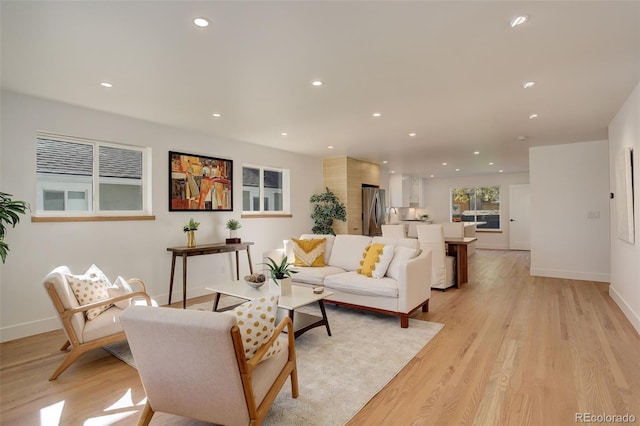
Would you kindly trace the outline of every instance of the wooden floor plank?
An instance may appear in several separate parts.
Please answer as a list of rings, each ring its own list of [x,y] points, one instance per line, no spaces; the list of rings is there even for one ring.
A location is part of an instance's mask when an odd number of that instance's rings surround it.
[[[469,263],[470,281],[459,289],[453,288],[443,292],[433,290],[429,313],[417,313],[415,317],[445,324],[444,329],[380,392],[350,421],[349,425],[574,425],[576,412],[616,415],[632,414],[640,421],[640,337],[609,296],[607,283],[535,277],[529,276],[530,257],[528,252],[478,250]],[[79,425],[87,423],[135,425],[145,400],[144,391],[135,370],[99,348],[85,354],[54,382],[46,380],[65,356],[59,349],[64,341],[62,331],[56,331],[0,344],[0,424],[5,425],[41,425],[41,415],[65,425]],[[192,420],[157,412],[151,425],[203,425]],[[201,303],[206,297],[189,302]]]

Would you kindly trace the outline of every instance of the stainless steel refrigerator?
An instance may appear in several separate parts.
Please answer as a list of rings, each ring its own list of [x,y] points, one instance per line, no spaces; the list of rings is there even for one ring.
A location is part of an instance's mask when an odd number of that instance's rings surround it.
[[[363,231],[363,235],[374,236],[382,235],[382,229],[381,227],[384,222],[385,214],[385,190],[373,187],[362,187]]]

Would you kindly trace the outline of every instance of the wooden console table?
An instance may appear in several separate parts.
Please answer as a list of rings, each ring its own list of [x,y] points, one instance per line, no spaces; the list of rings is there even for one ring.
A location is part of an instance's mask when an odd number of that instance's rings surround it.
[[[478,239],[474,237],[466,237],[464,238],[445,238],[445,242],[448,246],[448,254],[454,256],[456,260],[456,287],[458,288],[464,283],[468,282],[468,269],[467,246]]]
[[[228,244],[222,243],[199,245],[192,247],[179,247],[167,248],[167,251],[172,252],[172,260],[168,304],[171,304],[175,270],[176,258],[181,255],[183,262],[183,306],[186,310],[187,288],[187,257],[222,253],[235,252],[236,262],[236,279],[239,280],[239,251],[246,250],[247,254],[250,272],[253,273],[252,263],[250,253],[249,246],[255,244],[252,242],[242,242],[240,243]]]

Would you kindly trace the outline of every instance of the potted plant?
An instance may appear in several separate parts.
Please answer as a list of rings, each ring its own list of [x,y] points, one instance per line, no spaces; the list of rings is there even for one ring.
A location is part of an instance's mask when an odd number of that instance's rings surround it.
[[[229,219],[226,223],[226,229],[229,229],[230,235],[230,239],[229,237],[226,241],[227,244],[234,243],[240,243],[241,239],[237,237],[237,230],[242,227],[238,220],[234,219]]]
[[[0,257],[4,264],[10,247],[8,245],[4,240],[6,232],[5,224],[14,227],[19,223],[20,219],[19,214],[25,214],[26,210],[30,210],[30,207],[28,203],[23,201],[12,200],[12,195],[6,193],[0,192]]]
[[[291,267],[293,264],[288,262],[287,256],[284,256],[280,263],[277,262],[270,257],[267,258],[267,263],[264,263],[269,271],[270,276],[273,281],[280,289],[280,295],[291,295],[291,274],[297,273],[299,271],[292,270]]]
[[[309,202],[315,203],[311,217],[314,221],[315,225],[313,226],[312,231],[315,234],[328,234],[335,235],[335,232],[332,227],[333,221],[336,220],[346,221],[346,208],[344,204],[340,202],[336,195],[327,187],[325,192],[312,195]]]
[[[189,222],[185,225],[183,227],[183,231],[188,234],[187,235],[187,246],[189,247],[193,247],[196,245],[195,242],[195,232],[198,228],[200,224],[200,223],[196,221],[192,218],[190,218]]]

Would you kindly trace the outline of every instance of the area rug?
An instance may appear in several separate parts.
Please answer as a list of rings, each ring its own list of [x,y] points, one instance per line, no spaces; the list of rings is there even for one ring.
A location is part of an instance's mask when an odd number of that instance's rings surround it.
[[[263,424],[268,425],[288,425],[321,426],[343,425],[354,415],[402,369],[442,328],[443,324],[411,319],[408,329],[400,329],[399,318],[335,306],[326,305],[332,336],[328,336],[325,327],[314,328],[296,339],[299,386],[299,398],[291,398],[290,382],[286,383],[276,399]],[[104,348],[115,356],[135,367],[130,351],[125,341]],[[190,309],[211,310],[211,302],[190,306]],[[306,313],[320,313],[315,305],[303,308]]]

